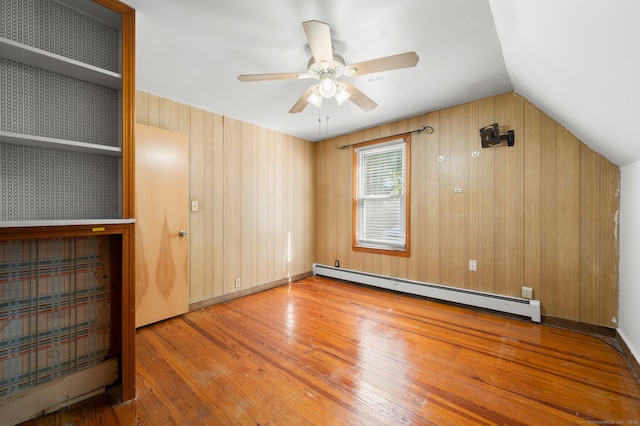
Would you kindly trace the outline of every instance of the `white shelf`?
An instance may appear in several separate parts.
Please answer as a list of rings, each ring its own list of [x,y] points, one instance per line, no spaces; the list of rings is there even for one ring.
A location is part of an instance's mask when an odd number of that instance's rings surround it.
[[[90,65],[17,42],[1,37],[0,38],[0,56],[12,60],[25,64],[44,69],[71,77],[119,90],[122,86],[121,74],[110,71]]]
[[[116,28],[121,29],[122,23],[122,19],[121,14],[98,4],[92,1],[82,0],[58,0],[59,3],[65,4],[71,8],[98,19]]]
[[[79,152],[84,152],[103,155],[116,156],[121,156],[122,151],[120,147],[116,147],[59,139],[29,135],[25,135],[9,132],[0,131],[0,142],[22,145]]]
[[[33,221],[10,221],[0,222],[0,228],[32,227],[70,226],[87,226],[110,225],[131,224],[135,223],[135,219],[79,219],[77,220],[55,220]]]

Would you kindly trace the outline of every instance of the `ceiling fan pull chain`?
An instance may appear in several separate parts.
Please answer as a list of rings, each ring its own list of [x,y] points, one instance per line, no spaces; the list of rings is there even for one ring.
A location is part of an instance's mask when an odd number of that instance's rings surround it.
[[[326,119],[326,125],[325,138],[328,139],[329,131],[329,116],[327,112]]]

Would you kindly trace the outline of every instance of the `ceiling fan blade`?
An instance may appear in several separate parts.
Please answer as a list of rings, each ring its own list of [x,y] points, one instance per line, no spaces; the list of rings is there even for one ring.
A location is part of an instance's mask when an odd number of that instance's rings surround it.
[[[386,71],[405,68],[414,67],[418,64],[419,58],[415,51],[403,53],[371,60],[349,65],[345,69],[345,74],[350,76],[355,75],[360,75]]]
[[[315,85],[311,85],[297,101],[291,108],[288,113],[299,113],[307,106],[308,102],[309,104],[308,99],[312,92]]]
[[[349,100],[364,111],[370,111],[376,108],[378,104],[362,92],[346,81],[342,81],[341,84],[344,84],[348,93],[350,94]]]
[[[299,73],[279,73],[261,74],[257,74],[239,75],[238,80],[242,82],[261,81],[276,80],[299,79],[312,78],[309,74],[305,72],[301,72]]]
[[[303,25],[309,44],[311,50],[316,63],[320,65],[323,61],[329,64],[333,64],[333,51],[330,32],[330,28],[328,24],[318,21],[313,20],[303,22]]]

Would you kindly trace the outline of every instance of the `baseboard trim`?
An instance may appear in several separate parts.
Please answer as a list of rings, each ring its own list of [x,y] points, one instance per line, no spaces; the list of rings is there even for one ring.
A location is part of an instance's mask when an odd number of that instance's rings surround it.
[[[311,276],[313,272],[309,271],[304,273],[298,274],[291,277],[267,283],[250,288],[242,290],[205,300],[189,304],[189,312],[218,304],[249,295],[267,290],[307,278]]]
[[[14,425],[39,416],[50,413],[64,407],[74,404],[104,391],[105,387],[110,385],[118,379],[118,361],[114,358],[109,358],[100,363],[82,370],[52,380],[4,397],[0,399],[0,425]]]
[[[584,333],[592,335],[597,335],[612,338],[616,338],[616,329],[604,326],[590,324],[577,321],[542,315],[542,324],[570,330]]]
[[[566,329],[591,335],[599,338],[615,348],[625,356],[636,376],[640,381],[640,363],[628,346],[618,329],[608,327],[589,324],[558,318],[546,316],[542,316],[542,324]]]
[[[616,329],[615,338],[619,345],[621,350],[625,355],[629,361],[629,362],[637,377],[640,379],[640,363],[628,346],[624,339]]]

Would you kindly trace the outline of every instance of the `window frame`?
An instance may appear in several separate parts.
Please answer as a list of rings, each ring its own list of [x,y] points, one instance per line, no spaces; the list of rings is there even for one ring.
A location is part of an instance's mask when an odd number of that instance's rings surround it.
[[[354,145],[352,152],[352,250],[355,251],[405,257],[410,257],[410,233],[411,187],[411,133],[407,133],[394,136],[377,139],[372,141]],[[403,140],[405,147],[405,167],[404,186],[405,208],[405,241],[404,248],[395,248],[363,246],[359,244],[358,239],[359,198],[358,189],[360,171],[359,168],[359,149],[366,147],[371,147],[388,143],[397,140]]]

